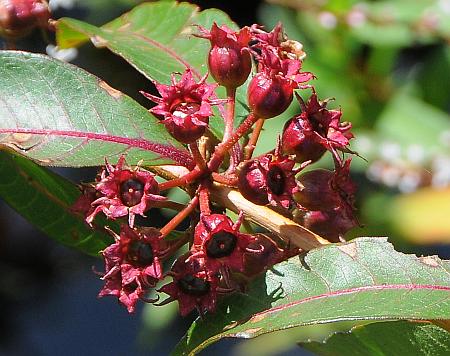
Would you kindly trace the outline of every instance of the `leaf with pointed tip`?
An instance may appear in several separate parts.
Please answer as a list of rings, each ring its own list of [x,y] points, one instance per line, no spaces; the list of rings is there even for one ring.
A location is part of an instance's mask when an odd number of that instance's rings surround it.
[[[301,262],[298,258],[293,258],[276,266],[264,275],[251,283],[245,295],[234,294],[223,301],[215,313],[195,321],[174,351],[174,355],[194,354],[214,342],[226,337],[251,338],[259,335],[297,326],[348,320],[418,319],[450,319],[450,262],[441,260],[436,257],[418,257],[397,252],[384,238],[359,238],[344,244],[334,244],[318,248],[309,252]]]
[[[120,155],[126,154],[128,163],[135,164],[142,159],[146,165],[153,165],[173,162],[189,166],[192,162],[190,155],[183,146],[170,136],[154,116],[133,100],[122,93],[112,88],[98,78],[76,67],[42,55],[15,51],[0,51],[0,143],[16,150],[28,157],[44,165],[75,167],[103,165],[106,157],[114,164]]]
[[[308,342],[300,343],[301,346],[313,352],[317,355],[330,356],[337,356],[341,355],[352,356],[361,356],[372,355],[381,356],[404,355],[426,356],[433,355],[446,355],[450,354],[450,333],[435,325],[428,323],[423,323],[403,321],[396,321],[394,322],[382,322],[361,326],[356,326],[347,333],[336,333],[323,342]]]
[[[104,230],[93,230],[84,222],[83,218],[73,213],[70,208],[81,193],[73,183],[54,173],[17,154],[7,152],[3,148],[0,152],[0,196],[13,208],[31,223],[55,240],[63,244],[77,249],[85,253],[96,256],[99,252],[112,242],[112,238]]]
[[[209,9],[200,12],[197,6],[187,3],[179,3],[172,1],[141,4],[129,12],[101,27],[97,27],[75,19],[65,18],[58,20],[57,27],[57,38],[58,46],[62,48],[76,47],[90,39],[96,47],[106,47],[116,54],[122,57],[149,79],[168,84],[172,72],[184,72],[186,67],[190,67],[198,80],[207,73],[207,55],[210,48],[210,41],[192,36],[197,32],[196,24],[209,29],[213,22],[224,24],[233,29],[238,29],[237,25],[222,11],[215,9]],[[236,114],[239,120],[248,115],[248,110],[245,105],[247,83],[238,88],[236,99]],[[210,120],[210,127],[216,136],[221,137],[223,133],[223,119],[217,115]],[[219,97],[225,97],[225,92],[223,88],[218,88]]]

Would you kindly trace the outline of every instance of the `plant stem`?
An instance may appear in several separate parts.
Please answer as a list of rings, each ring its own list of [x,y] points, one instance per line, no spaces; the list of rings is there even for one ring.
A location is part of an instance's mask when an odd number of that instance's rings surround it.
[[[227,153],[233,146],[244,134],[248,132],[253,125],[259,118],[252,114],[254,113],[250,113],[247,117],[237,129],[229,138],[228,140],[223,142],[217,146],[210,161],[209,160],[208,167],[211,172],[216,171],[222,162],[224,158]]]
[[[212,176],[213,180],[219,183],[231,186],[236,186],[237,184],[237,179],[236,175],[228,175],[220,174],[216,172],[212,172]]]
[[[251,158],[257,142],[258,140],[264,124],[265,120],[261,118],[257,121],[255,126],[252,132],[250,139],[244,149],[244,159],[247,160]]]
[[[201,214],[206,215],[210,215],[211,213],[209,202],[209,194],[208,187],[202,186],[201,186],[199,190],[199,202],[200,210]]]
[[[166,236],[173,230],[192,212],[198,204],[199,200],[197,196],[196,195],[182,211],[181,211],[174,217],[163,227],[160,230],[162,237]]]
[[[193,182],[203,174],[205,173],[205,171],[200,169],[201,168],[196,167],[195,169],[188,173],[178,178],[173,179],[166,182],[160,183],[159,186],[160,191],[163,191],[171,188],[189,184]]]
[[[235,99],[236,89],[235,87],[231,88],[227,87],[226,90],[228,103],[227,104],[225,122],[225,128],[222,142],[226,142],[232,134],[233,132],[234,126],[235,104]]]
[[[201,154],[199,150],[199,148],[197,142],[196,142],[189,144],[189,147],[194,160],[199,168],[199,169],[203,171],[207,169],[207,166],[204,158]]]

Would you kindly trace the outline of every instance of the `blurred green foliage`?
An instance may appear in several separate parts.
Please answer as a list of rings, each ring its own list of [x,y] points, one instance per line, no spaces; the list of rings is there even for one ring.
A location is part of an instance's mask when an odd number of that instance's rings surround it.
[[[430,243],[426,236],[422,241],[408,232],[406,217],[415,217],[415,226],[421,225],[421,231],[426,231],[430,222],[415,211],[399,214],[396,209],[405,207],[405,194],[411,195],[417,207],[415,192],[427,187],[427,193],[437,189],[444,189],[450,185],[450,80],[450,0],[396,0],[374,1],[339,0],[269,0],[259,8],[259,20],[269,29],[281,20],[289,37],[301,41],[308,56],[304,63],[304,70],[312,72],[318,77],[314,84],[321,99],[336,98],[329,106],[342,107],[345,119],[353,123],[355,137],[352,147],[368,161],[354,157],[352,168],[360,187],[358,201],[361,223],[366,226],[351,233],[349,237],[365,235],[386,235],[402,244],[407,251],[415,250],[413,244]],[[269,121],[259,148],[263,151],[268,142],[272,142],[281,128],[280,123]],[[449,220],[441,221],[440,235],[433,234],[433,242],[448,242]],[[292,110],[280,120],[284,120],[300,109],[294,103]],[[431,214],[434,207],[428,204],[425,208]],[[326,167],[327,161],[323,160],[322,164]],[[399,198],[403,204],[396,204]]]
[[[429,244],[450,244],[450,220],[444,216],[449,209],[450,175],[450,21],[450,0],[397,0],[375,1],[340,0],[268,0],[258,9],[259,20],[268,30],[281,21],[289,37],[302,42],[307,55],[303,69],[314,73],[318,77],[314,84],[320,98],[336,98],[329,107],[342,108],[345,120],[352,121],[355,135],[352,146],[365,160],[355,157],[352,163],[352,171],[359,187],[357,200],[360,220],[363,226],[350,232],[348,238],[359,236],[388,236],[400,250],[419,254],[424,244],[435,253],[445,253],[442,248],[432,248]],[[262,354],[269,355],[278,353],[294,340],[321,340],[340,327],[335,323],[328,325],[296,328],[290,331],[261,337],[243,344],[235,350],[235,354],[244,355]],[[288,112],[278,119],[268,120],[256,153],[263,153],[280,132],[283,122],[299,111],[299,105],[294,103]],[[326,167],[330,162],[325,157],[320,163]]]

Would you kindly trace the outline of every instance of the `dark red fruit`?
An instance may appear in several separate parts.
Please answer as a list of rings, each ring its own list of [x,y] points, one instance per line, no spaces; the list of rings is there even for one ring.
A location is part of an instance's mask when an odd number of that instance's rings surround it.
[[[192,274],[187,274],[177,281],[177,284],[183,293],[193,296],[201,297],[209,293],[211,287],[209,282],[207,280],[193,276]]]
[[[202,33],[198,36],[210,39],[211,45],[211,49],[208,56],[209,71],[213,77],[219,84],[228,88],[235,88],[243,84],[249,76],[252,65],[250,52],[247,46],[251,37],[249,28],[245,27],[238,32],[232,30],[224,25],[219,28],[215,22],[212,26],[211,31],[201,28]]]
[[[136,240],[132,240],[127,248],[126,260],[136,266],[142,267],[152,265],[154,258],[154,253],[151,245],[143,241]]]
[[[340,202],[340,198],[339,193],[334,190],[332,186],[332,182],[334,175],[333,171],[322,169],[318,169],[316,170],[308,171],[298,177],[299,187],[299,191],[294,194],[294,198],[296,202],[306,209],[311,210],[330,210],[338,206]]]
[[[0,35],[9,38],[19,38],[27,35],[32,30],[37,27],[44,28],[48,26],[48,21],[50,17],[50,12],[48,2],[44,0],[2,0],[0,3]]]
[[[293,91],[291,83],[277,76],[272,77],[267,75],[266,73],[257,73],[252,79],[249,85],[247,95],[249,107],[256,116],[260,118],[271,118],[279,115],[285,111],[293,100]]]
[[[302,217],[298,219],[300,223],[308,229],[323,237],[331,242],[340,242],[348,231],[358,225],[357,222],[353,216],[352,212],[345,209],[334,209],[336,210],[324,211],[307,211]]]
[[[258,205],[265,205],[269,203],[267,191],[265,172],[255,159],[247,162],[240,168],[238,176],[238,188],[241,194],[248,200]]]
[[[295,155],[295,161],[301,163],[310,160],[311,162],[315,162],[319,160],[327,150],[325,146],[318,141],[313,131],[320,132],[321,136],[326,136],[327,133],[318,124],[315,131],[314,128],[310,129],[311,123],[303,117],[299,116],[290,119],[285,125],[282,137],[282,149],[285,154]]]

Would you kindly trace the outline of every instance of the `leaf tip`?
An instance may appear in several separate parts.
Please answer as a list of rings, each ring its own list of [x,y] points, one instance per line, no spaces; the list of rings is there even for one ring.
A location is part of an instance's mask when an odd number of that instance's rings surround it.
[[[116,99],[118,99],[122,97],[123,95],[123,93],[118,90],[115,89],[108,85],[105,81],[101,80],[100,80],[98,84],[99,86],[100,87],[106,91],[109,95]]]

